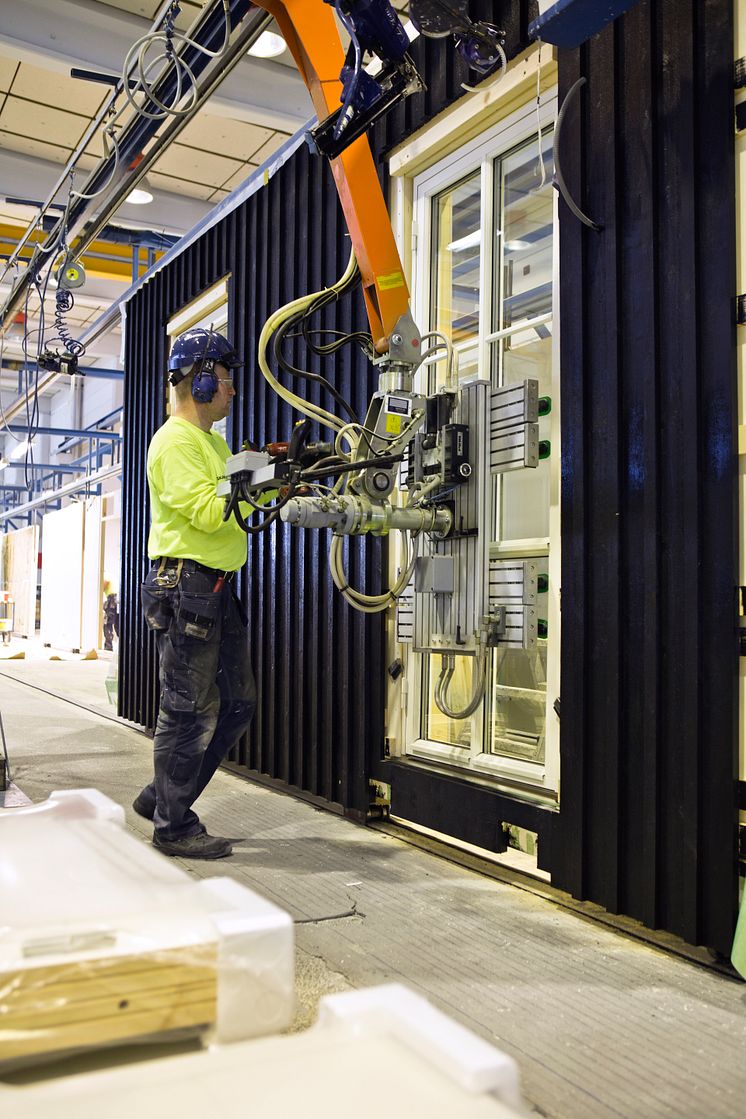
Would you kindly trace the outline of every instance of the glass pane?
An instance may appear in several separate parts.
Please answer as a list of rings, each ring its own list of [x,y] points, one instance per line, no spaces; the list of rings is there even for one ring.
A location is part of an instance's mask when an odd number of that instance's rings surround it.
[[[502,268],[495,271],[501,278],[500,289],[495,291],[493,307],[493,330],[506,329],[523,321],[551,313],[553,256],[552,135],[550,130],[542,138],[545,181],[543,186],[539,142],[536,136],[495,163],[495,180],[499,185],[495,201],[495,225],[501,231]],[[502,476],[500,508],[495,537],[503,541],[549,537],[550,461],[544,458],[536,468],[511,472]],[[521,383],[529,377],[539,381],[539,396],[552,396],[552,328],[551,321],[516,330],[492,346],[493,382],[502,386]],[[552,417],[547,415],[539,420],[539,439],[549,441]]]
[[[494,291],[493,330],[503,329],[526,318],[532,318],[551,311],[552,305],[553,191],[550,183],[553,173],[552,150],[552,132],[542,137],[545,181],[541,186],[541,162],[537,136],[510,154],[496,161],[495,181],[501,185],[495,196],[495,229],[500,232],[502,244],[502,284]]]
[[[424,737],[433,741],[464,747],[470,747],[472,740],[472,722],[470,718],[459,720],[450,719],[439,710],[435,702],[434,693],[441,670],[441,657],[436,654],[429,657],[427,676],[428,680],[428,695],[425,719]],[[473,657],[457,656],[455,670],[447,694],[447,705],[453,710],[463,709],[470,702],[473,692],[473,681],[472,670],[475,662]]]
[[[545,722],[547,650],[545,643],[540,643],[537,649],[530,651],[496,649],[493,655],[491,709],[491,732],[489,736],[489,751],[494,754],[543,763],[545,756]]]
[[[479,291],[481,256],[481,174],[479,169],[468,178],[433,198],[433,247],[432,252],[433,300],[430,319],[431,329],[441,331],[457,345],[477,340],[479,328]],[[461,377],[477,372],[478,352],[476,344],[460,353],[459,368]],[[444,378],[444,362],[438,366],[438,383]]]

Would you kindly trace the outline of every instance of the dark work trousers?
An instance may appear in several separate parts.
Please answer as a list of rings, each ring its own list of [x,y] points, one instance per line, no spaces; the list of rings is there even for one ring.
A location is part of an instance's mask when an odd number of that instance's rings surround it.
[[[176,586],[157,585],[158,567],[152,568],[142,588],[142,600],[146,621],[157,633],[161,695],[154,741],[154,780],[140,795],[154,800],[154,828],[161,839],[179,839],[202,831],[198,815],[191,808],[228,752],[234,747],[248,727],[256,706],[256,689],[250,661],[246,625],[229,581],[215,592],[217,574],[185,560]],[[166,569],[166,577],[175,575],[175,571]]]
[[[103,606],[104,623],[103,627],[104,643],[104,648],[110,650],[113,648],[113,640],[115,635],[119,639],[119,618],[117,596],[113,594],[107,596]]]

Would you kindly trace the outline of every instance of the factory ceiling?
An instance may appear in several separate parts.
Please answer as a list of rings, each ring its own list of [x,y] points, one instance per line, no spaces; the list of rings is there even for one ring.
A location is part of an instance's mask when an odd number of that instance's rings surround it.
[[[110,92],[112,86],[70,74],[73,69],[101,75],[120,75],[130,46],[151,29],[155,16],[164,11],[164,0],[25,0],[21,3],[3,3],[0,33],[0,257],[7,259],[38,212],[32,205],[46,200]],[[313,115],[310,98],[287,49],[271,59],[246,54],[170,145],[164,148],[147,174],[147,189],[154,198],[148,205],[122,204],[111,221],[114,225],[178,239],[245,180]],[[88,278],[69,315],[70,325],[85,329],[148,267],[148,250],[108,241],[104,234],[84,257]],[[5,332],[4,358],[19,361],[22,334],[39,323],[33,306],[26,306],[14,329]],[[176,28],[185,33],[205,9],[205,0],[179,0]],[[77,167],[83,179],[104,153],[101,128],[90,139]],[[104,365],[117,364],[119,343],[115,330],[104,344],[94,348],[89,357]],[[0,282],[0,306],[8,294],[9,274]],[[406,10],[406,0],[395,0],[395,8]]]

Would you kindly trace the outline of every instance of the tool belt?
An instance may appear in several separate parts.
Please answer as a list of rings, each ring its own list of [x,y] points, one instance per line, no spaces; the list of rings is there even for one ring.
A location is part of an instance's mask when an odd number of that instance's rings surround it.
[[[177,576],[174,582],[178,582],[178,578],[182,570],[195,570],[203,572],[223,582],[230,582],[237,572],[211,568],[194,560],[169,557],[160,557],[152,560],[152,567],[158,569],[159,574],[176,570]]]

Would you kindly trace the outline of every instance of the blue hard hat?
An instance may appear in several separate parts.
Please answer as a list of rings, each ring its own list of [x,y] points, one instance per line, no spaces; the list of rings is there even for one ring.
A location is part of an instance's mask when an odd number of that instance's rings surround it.
[[[168,362],[169,373],[197,362],[220,363],[230,369],[240,367],[242,363],[232,345],[225,336],[215,331],[197,327],[186,331],[173,344]]]

